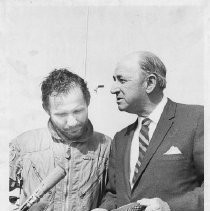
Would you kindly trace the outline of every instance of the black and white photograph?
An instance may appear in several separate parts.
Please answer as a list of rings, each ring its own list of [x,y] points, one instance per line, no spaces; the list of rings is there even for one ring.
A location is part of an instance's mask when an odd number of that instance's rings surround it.
[[[210,121],[209,73],[210,61],[210,9],[208,0],[173,0],[169,1],[163,0],[101,0],[50,0],[0,0],[0,90],[1,98],[0,107],[1,111],[0,150],[0,210],[17,211],[153,211],[204,211],[210,208],[208,200],[210,193],[210,170],[208,164],[210,151],[208,125]]]

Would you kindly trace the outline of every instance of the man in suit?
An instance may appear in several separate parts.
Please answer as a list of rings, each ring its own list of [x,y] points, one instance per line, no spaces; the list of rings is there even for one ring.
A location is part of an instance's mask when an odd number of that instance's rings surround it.
[[[203,211],[203,194],[204,164],[203,157],[204,153],[203,142],[204,125],[203,106],[195,105],[187,105],[176,103],[169,99],[164,95],[163,91],[166,86],[166,68],[160,59],[152,53],[148,52],[136,52],[128,55],[118,63],[113,76],[114,82],[111,93],[116,95],[117,104],[120,111],[124,111],[138,115],[136,122],[130,125],[119,132],[117,132],[112,143],[112,148],[110,156],[108,175],[109,180],[106,189],[106,194],[100,207],[93,210],[97,211],[112,210],[135,201],[146,206],[146,211]]]

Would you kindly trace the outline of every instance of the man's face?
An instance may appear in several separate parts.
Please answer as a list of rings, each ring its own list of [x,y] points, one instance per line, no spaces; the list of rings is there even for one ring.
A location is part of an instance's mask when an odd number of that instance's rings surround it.
[[[82,92],[80,88],[79,87],[75,87],[70,90],[69,93],[64,94],[60,94],[57,96],[53,96],[53,95],[49,97],[49,107],[48,112],[50,116],[51,120],[58,129],[66,136],[71,139],[74,138],[78,138],[82,135],[88,120],[88,106],[85,100]]]
[[[131,113],[140,114],[143,112],[146,105],[146,84],[145,79],[146,73],[140,69],[139,65],[135,59],[127,59],[122,62],[118,63],[113,76],[114,81],[112,86],[111,91],[112,94],[116,94],[116,98],[118,106],[119,111],[125,111]]]

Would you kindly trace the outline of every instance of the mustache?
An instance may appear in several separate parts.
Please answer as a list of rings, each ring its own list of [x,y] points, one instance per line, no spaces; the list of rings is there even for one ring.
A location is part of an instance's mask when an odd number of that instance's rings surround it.
[[[62,130],[67,131],[69,131],[74,130],[72,131],[82,128],[82,125],[74,125],[76,126],[71,126]]]

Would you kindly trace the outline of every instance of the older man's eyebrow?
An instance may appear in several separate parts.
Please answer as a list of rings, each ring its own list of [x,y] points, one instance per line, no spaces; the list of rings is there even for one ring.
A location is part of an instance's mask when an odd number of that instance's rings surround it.
[[[116,81],[117,78],[118,80],[123,77],[120,75],[115,75],[117,76],[113,76],[113,80]]]

